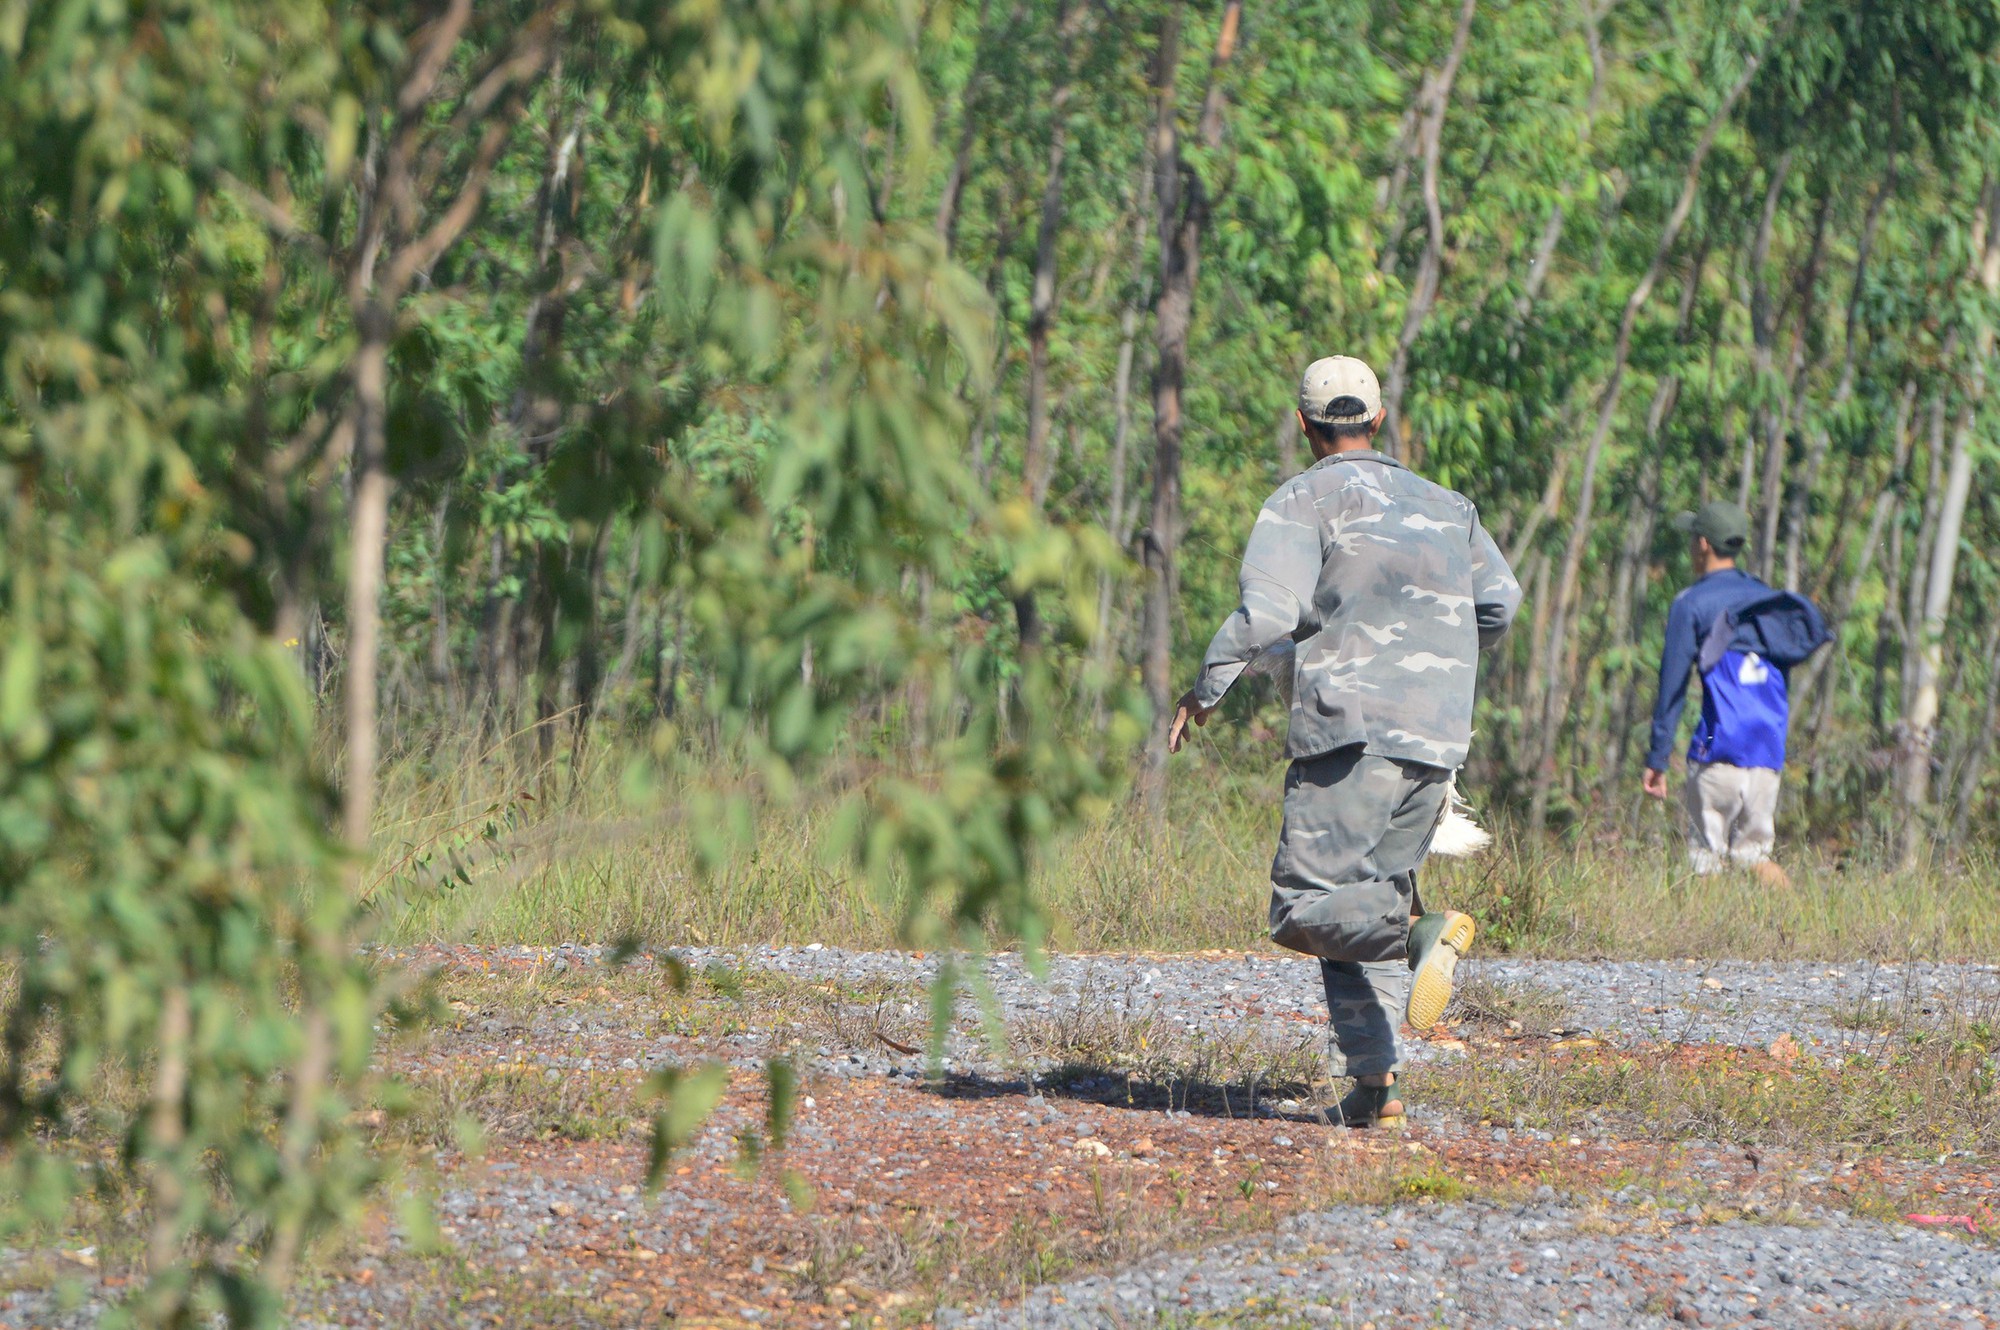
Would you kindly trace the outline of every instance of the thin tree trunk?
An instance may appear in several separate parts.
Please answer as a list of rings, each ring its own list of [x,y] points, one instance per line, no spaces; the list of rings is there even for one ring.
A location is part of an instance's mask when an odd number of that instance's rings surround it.
[[[1383,400],[1386,413],[1385,430],[1392,453],[1400,460],[1408,459],[1410,445],[1400,403],[1407,383],[1409,353],[1434,303],[1440,282],[1445,240],[1439,183],[1442,124],[1468,42],[1477,0],[1462,0],[1455,30],[1443,66],[1426,80],[1418,139],[1422,156],[1421,189],[1426,221],[1426,242],[1406,307],[1405,316],[1383,385]]]
[[[1909,425],[1918,384],[1909,378],[1900,393],[1894,429],[1894,444],[1890,470],[1874,500],[1866,533],[1858,549],[1855,567],[1828,609],[1827,616],[1836,633],[1826,653],[1814,659],[1793,696],[1794,712],[1804,712],[1805,698],[1818,687],[1823,674],[1835,671],[1845,647],[1839,629],[1851,614],[1872,567],[1887,522],[1903,485],[1915,434]],[[1815,731],[1824,730],[1825,714],[1820,715],[1813,727]]]
[[[1141,305],[1149,303],[1152,293],[1147,287],[1145,257],[1151,223],[1153,173],[1149,161],[1140,176],[1134,220],[1135,238],[1130,293],[1121,315],[1121,338],[1113,389],[1114,427],[1106,527],[1119,551],[1126,551],[1131,537],[1132,514],[1128,494],[1130,464],[1128,455],[1131,426],[1131,383],[1137,344],[1137,326]],[[1112,569],[1100,571],[1098,590],[1098,636],[1093,647],[1097,668],[1092,694],[1093,718],[1101,725],[1104,692],[1119,635],[1112,625]]]
[[[997,385],[1003,380],[1009,354],[1009,334],[1013,325],[1006,278],[1006,269],[1016,232],[1014,201],[1010,184],[1003,184],[1002,200],[996,209],[999,218],[986,288],[994,303],[996,332],[991,380]],[[991,462],[987,448],[987,435],[998,394],[997,390],[984,396],[975,421],[970,443],[974,473],[983,488],[990,482]],[[969,383],[973,375],[969,369],[965,380]]]
[[[1600,775],[1599,804],[1613,800],[1621,780],[1638,698],[1642,695],[1645,671],[1639,667],[1634,650],[1640,618],[1634,607],[1644,602],[1647,564],[1657,524],[1661,494],[1657,429],[1652,429],[1635,492],[1630,500],[1626,536],[1621,548],[1608,619],[1612,634],[1609,656],[1613,663],[1605,681],[1606,706],[1613,716],[1614,731],[1605,747],[1607,757]],[[1656,394],[1656,402],[1665,399],[1652,415],[1663,422],[1678,397],[1678,380],[1671,376],[1663,381],[1664,393]]]
[[[358,891],[371,832],[378,742],[379,598],[382,590],[391,481],[386,468],[385,421],[389,348],[402,299],[464,233],[484,203],[492,171],[527,105],[527,89],[545,74],[555,35],[551,23],[525,26],[493,75],[473,81],[457,103],[457,122],[480,126],[462,176],[439,198],[442,155],[428,152],[440,82],[473,14],[471,0],[454,0],[424,30],[395,95],[392,127],[377,170],[373,145],[364,168],[355,244],[349,254],[345,285],[358,340],[352,363],[350,556],[347,581],[348,635],[344,703],[347,749],[342,796],[342,830],[355,853],[354,882]]]
[[[604,598],[605,556],[611,525],[607,521],[598,523],[595,537],[588,549],[585,577],[586,595],[574,675],[573,759],[579,757],[598,703],[603,674],[600,606]]]
[[[1955,428],[1950,465],[1931,554],[1912,700],[1903,729],[1903,746],[1899,756],[1901,802],[1904,808],[1900,859],[1905,870],[1916,866],[1927,838],[1925,822],[1939,706],[1939,678],[1942,671],[1943,637],[1949,612],[1960,533],[1973,470],[1971,442],[1974,410],[1968,405]]]
[[[1907,721],[1914,707],[1919,671],[1917,658],[1922,649],[1922,626],[1927,598],[1927,579],[1932,565],[1927,553],[1934,550],[1944,494],[1947,460],[1946,389],[1940,388],[1932,399],[1927,454],[1927,477],[1916,535],[1916,544],[1911,553],[1899,614],[1902,642],[1902,684],[1900,714]]]
[[[1758,544],[1760,576],[1768,583],[1776,579],[1780,520],[1788,500],[1785,470],[1795,438],[1792,426],[1804,394],[1808,365],[1807,349],[1810,329],[1815,325],[1819,275],[1830,208],[1830,196],[1823,197],[1818,210],[1813,240],[1795,293],[1802,313],[1794,324],[1788,372],[1784,380],[1785,396],[1776,413],[1776,424],[1766,457],[1766,481]]]
[[[1165,736],[1172,712],[1172,617],[1177,591],[1176,562],[1181,491],[1180,463],[1184,428],[1182,394],[1201,245],[1212,209],[1206,181],[1183,160],[1177,123],[1176,78],[1185,0],[1178,0],[1163,23],[1156,68],[1156,189],[1161,239],[1160,282],[1155,318],[1156,357],[1153,380],[1155,451],[1151,520],[1145,546],[1148,585],[1144,682],[1154,710],[1154,724],[1139,782],[1146,804],[1156,816],[1164,814],[1166,789]],[[1227,0],[1208,76],[1209,82],[1198,126],[1199,143],[1210,152],[1220,147],[1222,137],[1222,75],[1235,52],[1242,0]]]
[[[1276,433],[1275,448],[1280,483],[1301,473],[1303,469],[1299,447],[1301,436],[1299,417],[1295,408],[1288,406],[1282,411]]]
[[[429,660],[429,675],[433,684],[450,692],[453,674],[450,633],[450,591],[446,553],[450,500],[449,490],[439,500],[433,516],[432,531],[433,590],[432,627]]]
[[[672,719],[677,714],[679,681],[683,670],[687,619],[685,598],[677,600],[674,611],[674,629],[671,651],[671,659],[663,679],[656,673],[656,702],[660,715],[666,719]]]
[[[386,468],[385,413],[388,347],[394,316],[371,299],[358,310],[359,345],[354,358],[354,472],[346,603],[347,657],[344,673],[346,768],[343,790],[343,830],[348,846],[363,854],[371,841],[377,750],[377,663],[379,655],[379,602],[384,569],[390,480]]]
[[[1749,273],[1751,322],[1756,409],[1752,438],[1761,439],[1763,463],[1761,484],[1763,507],[1775,522],[1776,505],[1770,494],[1780,485],[1784,452],[1782,412],[1776,398],[1775,346],[1777,335],[1777,317],[1771,293],[1769,259],[1775,219],[1795,154],[1788,149],[1772,168],[1752,247]],[[1771,551],[1762,539],[1762,523],[1750,556],[1757,562],[1761,575],[1768,579]],[[1749,469],[1751,453],[1746,451],[1746,473]]]
[[[1758,450],[1758,433],[1754,423],[1744,430],[1736,505],[1747,514],[1750,509],[1754,491]],[[1730,427],[1733,432],[1735,422],[1732,416]],[[1733,442],[1733,433],[1729,436]]]
[[[1027,438],[1022,479],[1032,508],[1039,515],[1045,503],[1052,469],[1047,457],[1051,423],[1048,402],[1048,371],[1049,343],[1058,297],[1058,243],[1061,231],[1068,134],[1068,105],[1072,95],[1073,45],[1081,17],[1087,12],[1076,0],[1064,0],[1057,15],[1060,43],[1050,100],[1051,129],[1039,220],[1027,331],[1029,355],[1027,398]]]
[[[1551,572],[1551,561],[1538,550],[1530,553],[1526,562],[1512,565],[1522,569],[1522,579],[1533,588],[1529,602],[1532,606],[1529,661],[1527,665],[1525,697],[1532,698],[1542,696],[1547,673],[1548,627],[1551,603],[1548,593],[1548,585]]]
[[[1378,180],[1376,191],[1377,212],[1383,218],[1386,228],[1377,261],[1377,270],[1385,277],[1393,273],[1400,256],[1401,242],[1405,233],[1403,197],[1406,187],[1420,122],[1421,98],[1404,110],[1390,159],[1394,164],[1389,174]]]
[[[605,681],[606,692],[614,694],[631,676],[644,635],[641,629],[641,619],[646,598],[640,594],[641,549],[639,541],[632,540],[628,563],[625,610],[619,641],[619,650]]]
[[[512,655],[510,648],[513,599],[501,593],[506,554],[502,536],[496,531],[489,538],[487,586],[480,631],[480,660],[488,700],[481,716],[486,738],[505,730],[512,697],[510,683]]]
[[[1160,274],[1155,312],[1156,360],[1153,379],[1155,442],[1150,523],[1144,535],[1143,556],[1147,577],[1142,680],[1153,709],[1153,727],[1140,772],[1140,793],[1154,816],[1164,815],[1166,788],[1166,733],[1172,704],[1171,641],[1175,543],[1180,498],[1181,390],[1193,288],[1187,230],[1182,213],[1183,180],[1175,92],[1185,0],[1177,0],[1164,17],[1156,55],[1154,164],[1160,235]]]
[[[1900,859],[1906,869],[1916,865],[1926,839],[1925,815],[1929,801],[1930,768],[1939,706],[1938,681],[1942,671],[1943,639],[1949,615],[1960,536],[1974,468],[1973,430],[1985,388],[1988,363],[1994,352],[1995,338],[1991,324],[1980,326],[1973,349],[1970,399],[1964,406],[1954,433],[1951,459],[1928,572],[1916,686],[1904,729],[1905,744],[1900,781],[1904,813]],[[1988,301],[2000,295],[2000,179],[1987,178],[1973,230],[1982,236],[1983,250],[1975,272]]]
[[[1051,127],[1044,187],[1042,194],[1027,332],[1029,359],[1026,399],[1027,431],[1022,481],[1033,517],[1042,516],[1054,468],[1049,446],[1051,415],[1048,400],[1049,345],[1058,295],[1058,249],[1063,213],[1063,192],[1068,140],[1068,106],[1072,93],[1074,39],[1085,9],[1074,0],[1064,0],[1058,12],[1059,47],[1050,100]],[[1032,588],[1014,598],[1021,649],[1026,653],[1040,649],[1043,623]]]

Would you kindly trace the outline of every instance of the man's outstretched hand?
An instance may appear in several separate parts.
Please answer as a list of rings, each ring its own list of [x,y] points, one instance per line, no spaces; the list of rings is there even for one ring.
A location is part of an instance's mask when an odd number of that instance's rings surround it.
[[[1167,742],[1170,753],[1176,753],[1180,750],[1187,735],[1190,722],[1197,726],[1205,726],[1214,711],[1213,707],[1203,708],[1196,702],[1194,693],[1191,689],[1177,703],[1176,711],[1168,732]]]
[[[1658,799],[1664,799],[1667,795],[1667,786],[1666,771],[1648,768],[1645,772],[1642,781],[1642,788],[1645,794]]]

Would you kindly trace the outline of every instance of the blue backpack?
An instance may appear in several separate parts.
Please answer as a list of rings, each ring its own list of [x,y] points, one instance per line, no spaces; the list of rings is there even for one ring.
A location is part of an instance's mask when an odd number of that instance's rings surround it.
[[[1697,667],[1703,683],[1702,713],[1689,746],[1688,761],[1776,769],[1783,767],[1789,716],[1788,670],[1806,660],[1832,638],[1821,613],[1808,599],[1791,592],[1774,592],[1719,614],[1705,635]]]

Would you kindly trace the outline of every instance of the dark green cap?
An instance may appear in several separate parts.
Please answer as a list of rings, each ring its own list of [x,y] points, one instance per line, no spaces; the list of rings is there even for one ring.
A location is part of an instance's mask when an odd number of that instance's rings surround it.
[[[1721,499],[1703,505],[1698,511],[1679,514],[1672,524],[1680,532],[1703,537],[1719,555],[1734,556],[1748,540],[1749,524],[1747,516],[1736,504]]]

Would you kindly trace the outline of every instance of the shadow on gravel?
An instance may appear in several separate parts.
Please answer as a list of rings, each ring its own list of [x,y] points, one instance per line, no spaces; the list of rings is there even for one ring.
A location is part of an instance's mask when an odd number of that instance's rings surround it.
[[[1139,1112],[1182,1114],[1194,1118],[1231,1119],[1278,1119],[1332,1125],[1328,1116],[1335,1098],[1329,1096],[1330,1082],[1311,1083],[1294,1077],[1266,1081],[1254,1077],[1232,1083],[1200,1078],[1156,1079],[1097,1064],[1070,1062],[1034,1078],[1002,1078],[973,1073],[953,1073],[918,1086],[924,1091],[952,1099],[1041,1098]]]

